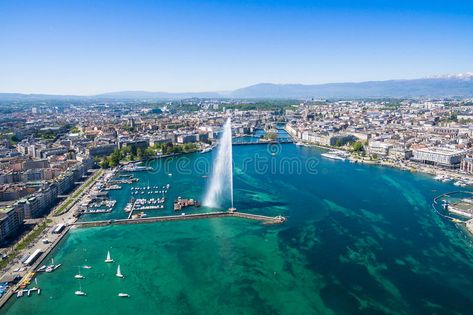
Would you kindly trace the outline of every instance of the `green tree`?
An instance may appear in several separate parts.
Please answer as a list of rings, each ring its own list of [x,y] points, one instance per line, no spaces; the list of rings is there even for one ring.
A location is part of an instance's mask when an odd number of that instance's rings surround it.
[[[156,153],[154,149],[150,147],[146,148],[143,154],[144,158],[148,158],[152,157],[156,155]]]
[[[10,140],[9,138],[10,143],[15,144],[19,141],[19,137],[18,139],[17,135],[13,134],[10,138]]]
[[[106,169],[110,167],[110,164],[107,158],[104,158],[100,163],[100,167],[104,169]]]
[[[136,155],[138,160],[144,159],[143,158],[143,151],[140,147],[139,149],[138,147]]]
[[[359,152],[363,151],[364,148],[362,143],[361,141],[357,141],[353,143],[352,144],[352,150],[355,152]]]

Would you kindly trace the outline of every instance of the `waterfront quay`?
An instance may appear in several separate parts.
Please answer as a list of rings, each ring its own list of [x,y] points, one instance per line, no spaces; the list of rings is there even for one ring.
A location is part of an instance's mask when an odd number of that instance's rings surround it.
[[[90,176],[90,179],[77,188],[75,191],[71,192],[70,197],[65,200],[49,213],[45,221],[47,225],[44,231],[25,249],[16,254],[19,258],[27,256],[31,256],[34,251],[39,251],[41,254],[30,264],[24,265],[21,259],[15,259],[15,262],[7,266],[3,271],[3,277],[13,277],[17,275],[21,277],[20,281],[11,285],[7,291],[0,297],[0,309],[7,302],[14,293],[18,290],[19,286],[29,274],[34,274],[37,268],[49,254],[59,243],[68,232],[71,226],[77,219],[73,214],[77,211],[78,205],[90,195],[96,182],[101,180],[103,176],[107,172],[99,171]],[[63,225],[64,229],[56,233],[51,228],[59,225]],[[47,242],[43,241],[47,238]]]

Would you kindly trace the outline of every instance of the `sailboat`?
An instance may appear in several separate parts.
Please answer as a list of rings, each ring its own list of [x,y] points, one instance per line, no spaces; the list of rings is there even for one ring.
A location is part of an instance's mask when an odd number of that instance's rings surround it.
[[[105,259],[105,263],[112,263],[115,261],[111,258],[110,254],[110,251],[108,251],[107,254],[107,258]]]
[[[117,269],[116,276],[120,278],[124,278],[124,277],[121,272],[120,267],[120,265],[118,265]]]
[[[82,275],[81,275],[80,271],[80,267],[77,269],[79,270],[78,274],[77,274],[73,277],[76,279],[82,279],[86,278]]]
[[[83,290],[82,292],[81,283],[80,286],[79,290],[75,291],[75,295],[80,296],[86,296],[86,294]]]

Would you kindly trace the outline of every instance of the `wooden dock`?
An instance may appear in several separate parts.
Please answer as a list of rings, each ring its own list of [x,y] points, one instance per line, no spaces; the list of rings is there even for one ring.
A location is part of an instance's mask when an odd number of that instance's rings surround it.
[[[237,217],[247,219],[260,221],[266,224],[279,224],[284,222],[286,218],[279,216],[273,217],[240,212],[208,212],[210,213],[188,214],[152,217],[129,219],[108,220],[96,221],[76,222],[71,225],[81,227],[88,227],[105,226],[115,224],[121,225],[126,224],[135,224],[146,223],[163,222],[187,220],[232,217]]]

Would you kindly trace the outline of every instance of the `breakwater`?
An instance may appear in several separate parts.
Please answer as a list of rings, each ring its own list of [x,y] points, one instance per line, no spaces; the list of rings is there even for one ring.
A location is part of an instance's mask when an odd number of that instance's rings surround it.
[[[121,225],[126,224],[152,223],[157,222],[164,222],[184,220],[206,219],[228,217],[237,217],[247,219],[260,221],[266,224],[277,224],[285,222],[285,218],[280,216],[273,217],[240,212],[210,212],[208,213],[192,214],[151,217],[144,218],[128,219],[106,220],[98,221],[76,222],[70,225],[78,227],[88,227],[103,226],[115,224]]]

